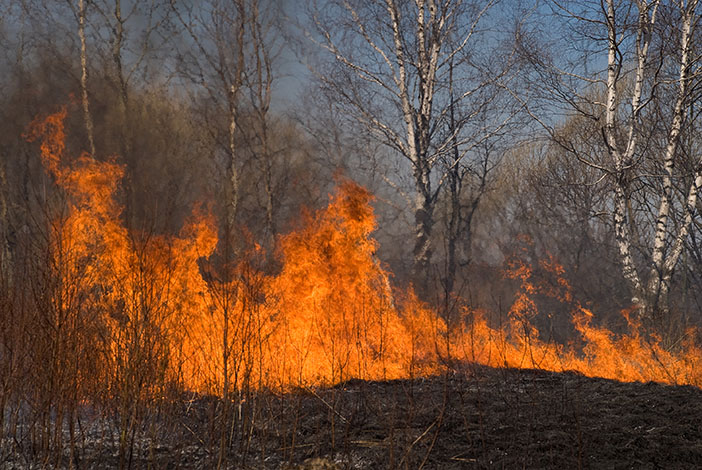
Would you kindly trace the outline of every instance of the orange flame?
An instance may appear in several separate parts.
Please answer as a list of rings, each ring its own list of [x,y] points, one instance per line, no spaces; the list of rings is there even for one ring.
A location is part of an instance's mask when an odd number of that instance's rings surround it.
[[[28,139],[41,141],[42,163],[70,197],[70,213],[52,224],[51,243],[56,257],[70,252],[75,277],[89,300],[82,308],[99,315],[101,352],[105,365],[102,378],[112,394],[135,393],[125,385],[136,374],[159,374],[164,380],[181,381],[187,388],[210,393],[223,393],[229,387],[285,387],[330,384],[352,378],[389,379],[438,373],[451,361],[468,361],[494,366],[538,368],[555,371],[575,370],[584,374],[620,380],[702,385],[702,350],[690,340],[672,352],[662,347],[659,338],[646,339],[637,323],[629,320],[630,334],[618,336],[603,327],[592,326],[592,313],[575,301],[562,267],[552,257],[539,264],[556,282],[537,283],[532,267],[515,258],[508,263],[506,277],[521,281],[505,325],[491,326],[485,313],[464,306],[458,325],[451,328],[412,293],[392,290],[389,274],[374,255],[378,245],[371,235],[376,225],[369,192],[352,182],[342,182],[327,208],[305,216],[303,227],[280,238],[281,272],[269,277],[254,268],[256,257],[262,256],[262,248],[254,242],[251,254],[222,269],[230,274],[205,276],[199,263],[213,254],[218,244],[215,218],[207,212],[196,210],[177,238],[129,233],[120,220],[121,210],[114,197],[125,169],[114,161],[99,162],[84,154],[71,163],[65,155],[64,110],[31,124]],[[538,295],[568,305],[581,345],[561,345],[543,339],[534,324]]]

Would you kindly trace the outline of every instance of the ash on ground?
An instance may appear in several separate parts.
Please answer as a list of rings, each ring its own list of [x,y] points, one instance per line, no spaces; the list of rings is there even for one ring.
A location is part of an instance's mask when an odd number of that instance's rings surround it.
[[[259,392],[247,395],[229,409],[231,426],[223,438],[216,424],[222,412],[221,400],[193,395],[141,419],[139,429],[134,429],[129,451],[120,456],[120,438],[115,417],[87,418],[75,436],[73,453],[67,443],[60,453],[42,454],[31,443],[31,423],[19,423],[15,438],[3,437],[0,453],[0,469],[64,468],[91,469],[117,468],[188,469],[216,468],[321,470],[326,469],[468,469],[472,468],[541,469],[585,468],[598,469],[696,469],[702,461],[702,390],[687,386],[668,386],[652,383],[623,383],[574,374],[471,366],[432,378],[378,382],[351,380],[330,388],[305,388],[286,393]]]

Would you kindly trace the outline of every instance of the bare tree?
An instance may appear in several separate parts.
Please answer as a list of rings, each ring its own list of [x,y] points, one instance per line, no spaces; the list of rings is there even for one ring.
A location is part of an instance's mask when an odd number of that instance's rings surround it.
[[[133,121],[130,97],[130,90],[139,79],[148,79],[146,71],[148,60],[172,37],[166,33],[165,26],[169,18],[170,9],[167,0],[152,0],[148,2],[127,2],[125,9],[121,0],[92,0],[93,6],[103,23],[96,28],[98,36],[98,49],[104,49],[105,44],[110,46],[104,53],[109,54],[111,60],[115,86],[122,119],[120,132],[121,136],[121,155],[126,159],[131,158],[133,131],[130,127]]]
[[[84,119],[89,145],[90,154],[94,159],[96,153],[94,138],[94,128],[92,116],[90,112],[88,93],[88,75],[87,52],[87,46],[85,30],[87,18],[86,5],[87,0],[78,0],[78,32],[80,40],[80,54],[81,76],[80,82],[81,86],[81,100],[83,109]]]
[[[274,215],[277,203],[274,176],[274,169],[277,159],[272,135],[270,110],[275,76],[275,60],[280,48],[275,39],[275,19],[276,9],[269,5],[255,0],[250,5],[249,29],[250,33],[248,50],[249,50],[248,64],[244,73],[244,82],[248,91],[248,103],[252,113],[252,122],[249,129],[244,130],[244,135],[249,140],[248,146],[252,149],[263,177],[265,195],[266,235],[270,241],[274,235],[276,222]]]
[[[226,154],[226,223],[231,230],[235,225],[239,202],[240,172],[241,163],[238,158],[237,130],[246,62],[246,45],[244,39],[247,30],[249,11],[246,0],[238,0],[231,2],[213,0],[194,8],[185,9],[172,2],[173,13],[178,23],[185,31],[194,48],[181,55],[180,66],[181,73],[203,87],[214,103],[224,103],[227,123]]]
[[[473,149],[509,121],[511,114],[509,107],[477,132],[466,132],[471,119],[489,103],[483,101],[486,91],[508,75],[510,54],[492,58],[493,68],[480,61],[490,54],[484,50],[477,54],[475,46],[495,1],[421,0],[413,2],[394,0],[367,2],[338,0],[314,5],[312,11],[317,41],[328,53],[330,60],[315,71],[324,88],[335,95],[345,112],[362,131],[371,133],[409,163],[413,184],[412,208],[414,219],[413,276],[421,290],[425,290],[432,256],[432,233],[435,222],[435,206],[442,188]],[[442,167],[439,162],[445,155],[453,155],[453,163]],[[460,110],[460,116],[450,114]]]
[[[500,162],[505,151],[504,137],[514,131],[518,123],[515,119],[492,128],[490,122],[498,122],[500,113],[509,108],[509,104],[502,99],[503,89],[499,87],[487,87],[481,95],[483,105],[469,113],[470,122],[466,122],[466,113],[460,102],[456,102],[453,75],[453,64],[449,65],[449,103],[448,122],[446,130],[452,139],[450,150],[438,160],[445,184],[444,192],[445,220],[445,271],[441,279],[446,294],[454,293],[458,270],[469,265],[472,259],[473,220],[483,197],[493,187],[492,174]],[[461,134],[472,137],[465,144],[461,144],[458,139]],[[503,103],[505,108],[496,104]]]
[[[623,276],[632,291],[632,301],[646,318],[667,314],[672,276],[685,246],[695,214],[698,194],[702,180],[702,156],[685,156],[680,144],[682,135],[694,124],[693,102],[700,90],[698,39],[700,18],[697,0],[686,1],[640,0],[621,2],[607,0],[596,6],[583,2],[552,2],[555,17],[585,40],[574,44],[586,44],[582,49],[561,51],[561,60],[548,56],[526,34],[521,37],[524,52],[537,67],[536,77],[548,86],[533,92],[547,97],[570,113],[574,112],[594,122],[600,129],[602,154],[584,152],[576,143],[569,141],[541,116],[534,115],[550,133],[554,141],[587,165],[601,172],[601,182],[612,183],[612,194],[605,209],[611,215]],[[597,68],[600,60],[605,57],[606,68]],[[685,158],[694,162],[684,165]]]

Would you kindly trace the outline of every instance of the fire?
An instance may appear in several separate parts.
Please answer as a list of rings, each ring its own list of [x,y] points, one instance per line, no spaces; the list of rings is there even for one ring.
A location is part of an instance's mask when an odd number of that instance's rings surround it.
[[[603,327],[592,325],[593,314],[573,298],[571,287],[563,276],[563,268],[553,259],[547,259],[539,264],[556,279],[556,287],[535,282],[531,268],[519,262],[512,262],[506,273],[508,277],[521,279],[521,286],[510,310],[508,323],[500,328],[491,328],[482,314],[474,312],[475,319],[459,336],[460,346],[464,352],[464,359],[498,367],[535,368],[559,372],[568,370],[576,371],[588,376],[605,378],[623,381],[654,381],[671,384],[689,384],[702,387],[702,349],[694,343],[695,329],[690,329],[686,336],[687,340],[674,351],[665,350],[659,337],[644,335],[640,324],[632,320],[627,311],[621,312],[628,321],[629,334],[617,335]],[[579,343],[566,346],[542,340],[539,332],[530,321],[536,311],[534,299],[538,294],[558,301],[571,308],[571,322],[580,336]]]
[[[376,257],[377,242],[371,237],[376,225],[369,191],[351,182],[342,182],[325,209],[304,215],[300,228],[280,238],[278,257],[283,267],[277,275],[267,275],[255,267],[264,250],[253,241],[251,250],[230,263],[203,268],[218,248],[216,221],[208,210],[196,209],[177,237],[129,232],[121,221],[121,209],[114,198],[125,169],[113,159],[101,163],[84,154],[73,161],[66,155],[63,122],[66,110],[32,123],[27,138],[39,141],[43,166],[68,196],[69,211],[51,222],[50,245],[52,264],[64,286],[53,293],[58,312],[71,312],[93,325],[83,333],[102,365],[98,374],[82,371],[87,390],[97,386],[117,397],[158,393],[151,383],[178,383],[191,390],[220,394],[242,387],[283,387],[326,385],[353,378],[381,380],[439,373],[451,362],[462,361],[501,367],[537,368],[554,371],[575,370],[587,375],[626,381],[654,381],[702,386],[702,350],[690,340],[671,351],[662,347],[660,339],[645,336],[636,322],[629,319],[630,334],[618,335],[592,323],[593,314],[577,302],[558,262],[550,257],[539,264],[554,280],[548,284],[536,280],[532,267],[516,258],[507,264],[506,276],[521,283],[505,324],[493,326],[484,312],[462,306],[459,319],[451,327],[409,290],[405,292],[391,288],[390,275]],[[573,325],[580,337],[566,346],[546,340],[534,325],[538,297],[549,298],[570,309]],[[81,292],[76,298],[64,291],[68,288]]]
[[[31,140],[41,139],[41,158],[46,169],[69,195],[69,213],[50,223],[49,250],[59,287],[53,294],[57,312],[63,316],[81,320],[84,328],[88,322],[94,336],[85,340],[94,347],[100,363],[97,380],[114,394],[126,397],[135,393],[146,393],[155,375],[172,374],[157,359],[164,356],[171,357],[174,364],[184,363],[189,351],[181,347],[186,337],[181,326],[193,320],[193,312],[201,310],[201,296],[196,294],[206,289],[197,269],[197,259],[212,255],[217,241],[214,217],[206,214],[197,215],[182,229],[182,237],[171,238],[149,234],[130,234],[120,220],[121,209],[114,199],[125,168],[114,161],[99,162],[84,153],[72,163],[65,153],[63,121],[66,115],[66,109],[31,124],[27,137]],[[139,386],[137,391],[131,388],[135,383]]]

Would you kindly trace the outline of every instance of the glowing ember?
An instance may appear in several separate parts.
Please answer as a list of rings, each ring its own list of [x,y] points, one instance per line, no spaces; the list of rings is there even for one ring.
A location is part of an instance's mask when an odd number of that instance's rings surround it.
[[[150,393],[147,374],[155,374],[201,392],[222,393],[232,387],[284,387],[330,384],[352,378],[387,379],[438,373],[449,362],[466,361],[501,367],[541,368],[554,371],[573,370],[589,375],[628,381],[657,381],[669,383],[702,385],[702,350],[690,340],[673,351],[665,350],[658,339],[646,339],[635,322],[629,320],[630,334],[621,336],[591,324],[592,314],[575,301],[562,269],[554,259],[544,260],[540,267],[556,280],[548,285],[536,281],[531,267],[516,260],[508,264],[506,276],[521,283],[505,325],[491,327],[485,314],[463,307],[460,319],[450,331],[438,315],[409,292],[392,291],[387,273],[374,255],[377,246],[371,235],[376,226],[369,192],[351,182],[341,183],[326,209],[305,216],[303,227],[281,238],[279,257],[283,267],[278,275],[268,277],[255,269],[252,260],[261,255],[259,246],[232,266],[220,268],[223,275],[205,274],[202,264],[217,248],[216,221],[209,213],[196,210],[178,238],[129,233],[121,222],[115,193],[125,170],[116,161],[98,162],[84,154],[71,163],[65,154],[63,123],[65,110],[33,123],[27,136],[33,140],[41,139],[41,155],[45,168],[70,197],[70,211],[53,222],[50,236],[55,265],[67,270],[64,279],[84,293],[83,311],[97,316],[92,340],[103,356],[102,376],[92,379],[103,382],[113,394]],[[532,322],[537,312],[536,296],[550,298],[569,308],[580,341],[567,346],[545,341]],[[135,382],[142,385],[138,390],[124,388]],[[136,373],[145,380],[131,381]]]

